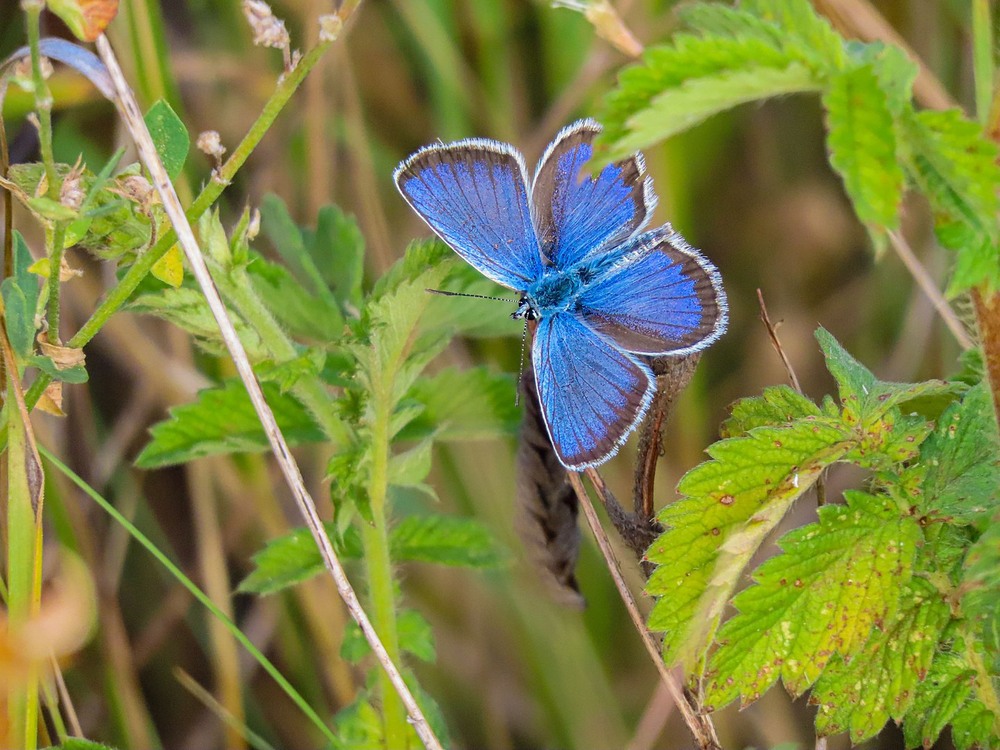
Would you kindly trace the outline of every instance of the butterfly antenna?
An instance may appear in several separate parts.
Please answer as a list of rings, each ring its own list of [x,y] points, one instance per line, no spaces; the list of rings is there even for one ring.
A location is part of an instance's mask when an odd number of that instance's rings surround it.
[[[466,297],[517,303],[517,299],[506,298],[502,297],[473,294],[456,292],[426,288],[425,291],[434,294],[445,296]]]
[[[522,333],[521,350],[518,374],[519,374],[519,379],[524,369],[526,342],[526,335],[529,321],[525,320],[524,327]],[[515,392],[515,408],[519,406],[519,402],[520,388],[517,388]]]

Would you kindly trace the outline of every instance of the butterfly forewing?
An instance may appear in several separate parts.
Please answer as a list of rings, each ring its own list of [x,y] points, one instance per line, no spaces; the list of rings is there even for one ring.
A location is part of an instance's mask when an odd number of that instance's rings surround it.
[[[571,313],[559,313],[539,320],[532,350],[532,359],[544,421],[560,461],[569,468],[576,470],[602,462],[615,452],[645,413],[655,390],[653,377],[648,367],[609,343]]]
[[[533,210],[542,253],[556,268],[567,268],[603,250],[614,248],[645,226],[651,216],[656,200],[641,156],[637,155],[605,167],[595,179],[584,168],[593,153],[592,142],[601,129],[594,120],[582,120],[563,129],[548,148],[537,168],[532,189]]]
[[[711,264],[667,225],[643,234],[621,249],[621,260],[595,279],[579,297],[579,313],[586,324],[627,351],[651,355],[682,354],[702,349],[717,339],[725,329],[727,318],[726,302],[718,272]]]
[[[482,139],[472,139],[443,146],[431,146],[417,152],[398,167],[394,175],[396,183],[403,196],[432,229],[462,257],[487,277],[512,289],[523,290],[542,273],[542,261],[530,213],[528,191],[523,160],[519,153],[506,144]]]

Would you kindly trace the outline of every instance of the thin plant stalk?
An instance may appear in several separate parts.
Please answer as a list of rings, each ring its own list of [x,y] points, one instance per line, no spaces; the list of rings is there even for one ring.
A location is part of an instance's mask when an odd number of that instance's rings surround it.
[[[178,582],[219,621],[223,623],[234,639],[238,641],[276,682],[287,695],[329,742],[336,742],[336,737],[326,723],[305,700],[277,668],[212,600],[209,596],[184,574],[164,552],[116,508],[67,466],[43,446],[39,446],[39,453],[97,504],[137,542],[153,556],[174,579]]]
[[[570,471],[567,475],[576,495],[620,596],[649,656],[657,670],[664,685],[677,706],[700,748],[710,750],[721,748],[710,718],[706,715],[698,716],[688,701],[677,679],[666,666],[659,649],[646,626],[638,606],[625,581],[607,535],[578,473]]]
[[[243,382],[287,483],[318,547],[324,562],[349,610],[406,707],[409,719],[426,747],[437,750],[441,746],[393,660],[386,650],[353,589],[326,533],[313,500],[305,486],[298,467],[267,403],[241,343],[212,279],[190,225],[158,155],[135,99],[124,78],[108,39],[102,35],[97,41],[98,51],[115,85],[116,103],[144,164],[149,172],[187,260],[220,329],[222,337]]]

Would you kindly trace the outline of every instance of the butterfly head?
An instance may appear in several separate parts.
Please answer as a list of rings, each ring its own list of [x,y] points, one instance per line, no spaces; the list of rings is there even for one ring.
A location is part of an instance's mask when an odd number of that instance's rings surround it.
[[[536,321],[539,317],[539,313],[534,303],[527,293],[522,293],[518,301],[518,308],[511,314],[511,318],[515,320],[522,319],[526,321]]]

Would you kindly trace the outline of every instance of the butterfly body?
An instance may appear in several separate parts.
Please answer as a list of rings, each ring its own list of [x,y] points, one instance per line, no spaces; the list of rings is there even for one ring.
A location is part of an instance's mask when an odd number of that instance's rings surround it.
[[[605,167],[596,178],[582,170],[592,154],[592,143],[601,126],[587,119],[565,128],[547,149],[530,184],[522,156],[509,145],[481,138],[425,147],[398,166],[394,178],[405,199],[456,252],[486,276],[520,293],[515,317],[537,322],[531,356],[543,417],[558,458],[567,468],[576,470],[601,463],[613,455],[643,417],[655,392],[655,379],[645,357],[685,354],[703,349],[719,337],[726,326],[726,302],[717,270],[668,225],[644,232],[656,201],[641,154]]]

